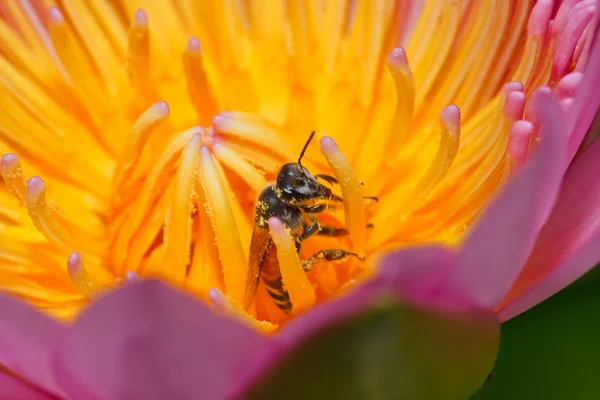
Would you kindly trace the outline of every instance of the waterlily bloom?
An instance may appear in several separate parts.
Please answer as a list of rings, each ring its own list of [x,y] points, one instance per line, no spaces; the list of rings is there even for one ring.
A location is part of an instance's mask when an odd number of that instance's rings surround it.
[[[36,357],[0,355],[0,363],[25,379],[3,376],[17,390],[28,382],[56,396],[79,398],[132,398],[142,380],[153,381],[160,370],[147,370],[117,381],[109,368],[119,356],[127,358],[129,372],[151,362],[137,353],[155,345],[164,358],[171,348],[158,342],[176,333],[159,331],[137,351],[118,356],[127,335],[136,331],[135,321],[128,325],[140,295],[125,295],[149,287],[140,282],[111,294],[122,283],[156,276],[242,321],[239,326],[204,311],[181,327],[181,351],[212,322],[208,343],[224,331],[235,332],[215,349],[227,369],[213,375],[230,380],[238,359],[221,350],[237,340],[256,340],[257,347],[266,346],[265,366],[331,321],[362,311],[383,288],[409,303],[457,314],[487,310],[482,321],[498,310],[501,318],[512,316],[567,285],[600,258],[592,249],[597,233],[585,222],[595,215],[592,189],[581,190],[593,168],[595,143],[576,159],[559,195],[564,173],[582,141],[599,101],[592,88],[598,83],[597,1],[501,1],[349,2],[332,5],[315,2],[163,1],[63,2],[23,0],[0,7],[0,98],[5,112],[0,116],[1,188],[0,223],[1,289],[66,322],[102,296],[70,329],[23,307],[32,322],[19,326],[17,305],[6,299],[5,329],[40,331],[36,323],[57,334],[33,339],[33,348],[58,359],[52,368],[35,371]],[[350,235],[334,238],[315,235],[304,242],[298,257],[288,231],[276,217],[267,223],[277,248],[281,282],[294,307],[289,314],[277,307],[262,280],[250,308],[244,306],[256,197],[284,163],[296,161],[310,132],[316,130],[321,148],[310,145],[302,161],[310,172],[334,174],[340,186],[332,188],[345,199],[318,217],[322,226],[345,227]],[[301,261],[326,248],[343,248],[368,257],[317,263],[305,272]],[[115,336],[104,341],[115,348],[109,353],[96,335],[102,322],[103,309]],[[567,223],[579,196],[585,197],[576,221]],[[266,332],[284,329],[272,338],[264,339],[242,324]],[[185,374],[180,386],[186,388],[198,377]],[[133,308],[120,314],[114,298]],[[52,340],[65,335],[64,349]],[[369,202],[364,196],[378,196],[379,203]],[[139,324],[152,328],[146,315]],[[544,252],[551,245],[555,258]]]

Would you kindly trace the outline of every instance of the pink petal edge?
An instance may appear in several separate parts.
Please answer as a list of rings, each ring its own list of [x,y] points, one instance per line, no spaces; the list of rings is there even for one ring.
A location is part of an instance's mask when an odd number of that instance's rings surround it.
[[[565,152],[567,138],[561,111],[556,101],[543,89],[533,94],[538,97],[532,104],[536,104],[532,110],[541,123],[540,132],[541,142],[531,158],[483,212],[479,220],[471,231],[458,257],[457,268],[450,273],[448,284],[480,306],[493,309],[506,294],[519,273],[533,247],[537,236],[553,207],[559,191],[562,176],[566,167]]]
[[[203,303],[158,281],[152,280],[139,280],[117,289],[92,304],[73,325],[54,355],[54,366],[57,379],[72,397],[90,400],[161,399],[194,399],[200,396],[207,398],[229,398],[230,393],[237,390],[245,377],[271,355],[268,340],[256,331],[228,317],[215,314]]]
[[[568,145],[568,160],[571,161],[577,152],[600,106],[600,79],[600,37],[599,32],[600,28],[599,24],[594,35],[594,42],[590,51],[590,55],[584,71],[584,77],[575,95],[575,101],[570,110],[568,115],[570,138]]]
[[[54,379],[51,368],[51,354],[59,339],[66,332],[66,328],[55,320],[40,313],[32,307],[18,300],[0,293],[0,364],[42,389],[59,397],[63,396],[64,392]]]
[[[11,400],[57,400],[59,399],[34,387],[24,382],[6,374],[0,371],[0,399]]]
[[[575,159],[565,177],[562,191],[556,206],[543,229],[534,250],[511,293],[511,300],[500,309],[499,316],[502,321],[510,319],[544,300],[562,289],[593,268],[600,256],[600,182],[597,178],[597,173],[600,169],[600,141],[596,140],[591,146]]]

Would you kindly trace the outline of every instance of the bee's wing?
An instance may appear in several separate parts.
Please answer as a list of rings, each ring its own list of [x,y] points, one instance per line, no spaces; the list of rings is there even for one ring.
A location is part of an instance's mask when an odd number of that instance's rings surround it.
[[[271,237],[268,229],[261,229],[255,226],[252,237],[251,242],[249,258],[249,265],[244,296],[244,309],[247,310],[251,305],[255,297],[260,278],[261,273],[265,256],[271,245]]]

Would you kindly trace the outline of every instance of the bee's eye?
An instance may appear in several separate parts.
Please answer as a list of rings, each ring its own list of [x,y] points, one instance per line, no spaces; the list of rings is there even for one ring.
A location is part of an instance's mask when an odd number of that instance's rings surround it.
[[[293,178],[291,183],[292,187],[296,187],[304,185],[303,184],[303,180],[299,178]]]

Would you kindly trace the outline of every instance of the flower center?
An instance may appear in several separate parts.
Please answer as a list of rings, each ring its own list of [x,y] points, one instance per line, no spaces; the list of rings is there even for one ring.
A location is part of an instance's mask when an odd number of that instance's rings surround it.
[[[580,72],[572,72],[591,46],[585,33],[593,9],[579,9],[566,29],[570,6],[562,5],[549,30],[552,6],[549,2],[492,2],[426,1],[421,8],[410,2],[344,2],[323,8],[311,2],[156,1],[143,10],[135,10],[133,2],[70,2],[44,10],[12,5],[0,11],[0,103],[6,111],[0,118],[2,189],[0,258],[7,266],[2,272],[3,287],[60,316],[69,317],[99,293],[134,277],[160,277],[269,331],[303,310],[339,294],[372,271],[371,255],[387,247],[436,242],[454,247],[497,189],[523,164],[536,140],[537,121],[531,119],[524,103],[535,87],[549,83],[567,109]],[[272,241],[281,279],[277,294],[284,289],[293,305],[291,313],[283,311],[262,278],[249,308],[245,303],[251,263],[257,199],[286,163],[295,161],[310,131],[315,130],[322,146],[310,145],[302,163],[311,174],[335,175],[340,184],[326,185],[344,200],[319,213],[303,211],[301,228],[296,229],[281,219],[263,223]],[[315,220],[322,227],[349,231],[343,236],[312,235],[303,242],[298,255],[294,240]],[[328,260],[322,250],[342,250],[368,256]],[[365,201],[364,196],[378,196],[379,203]]]

